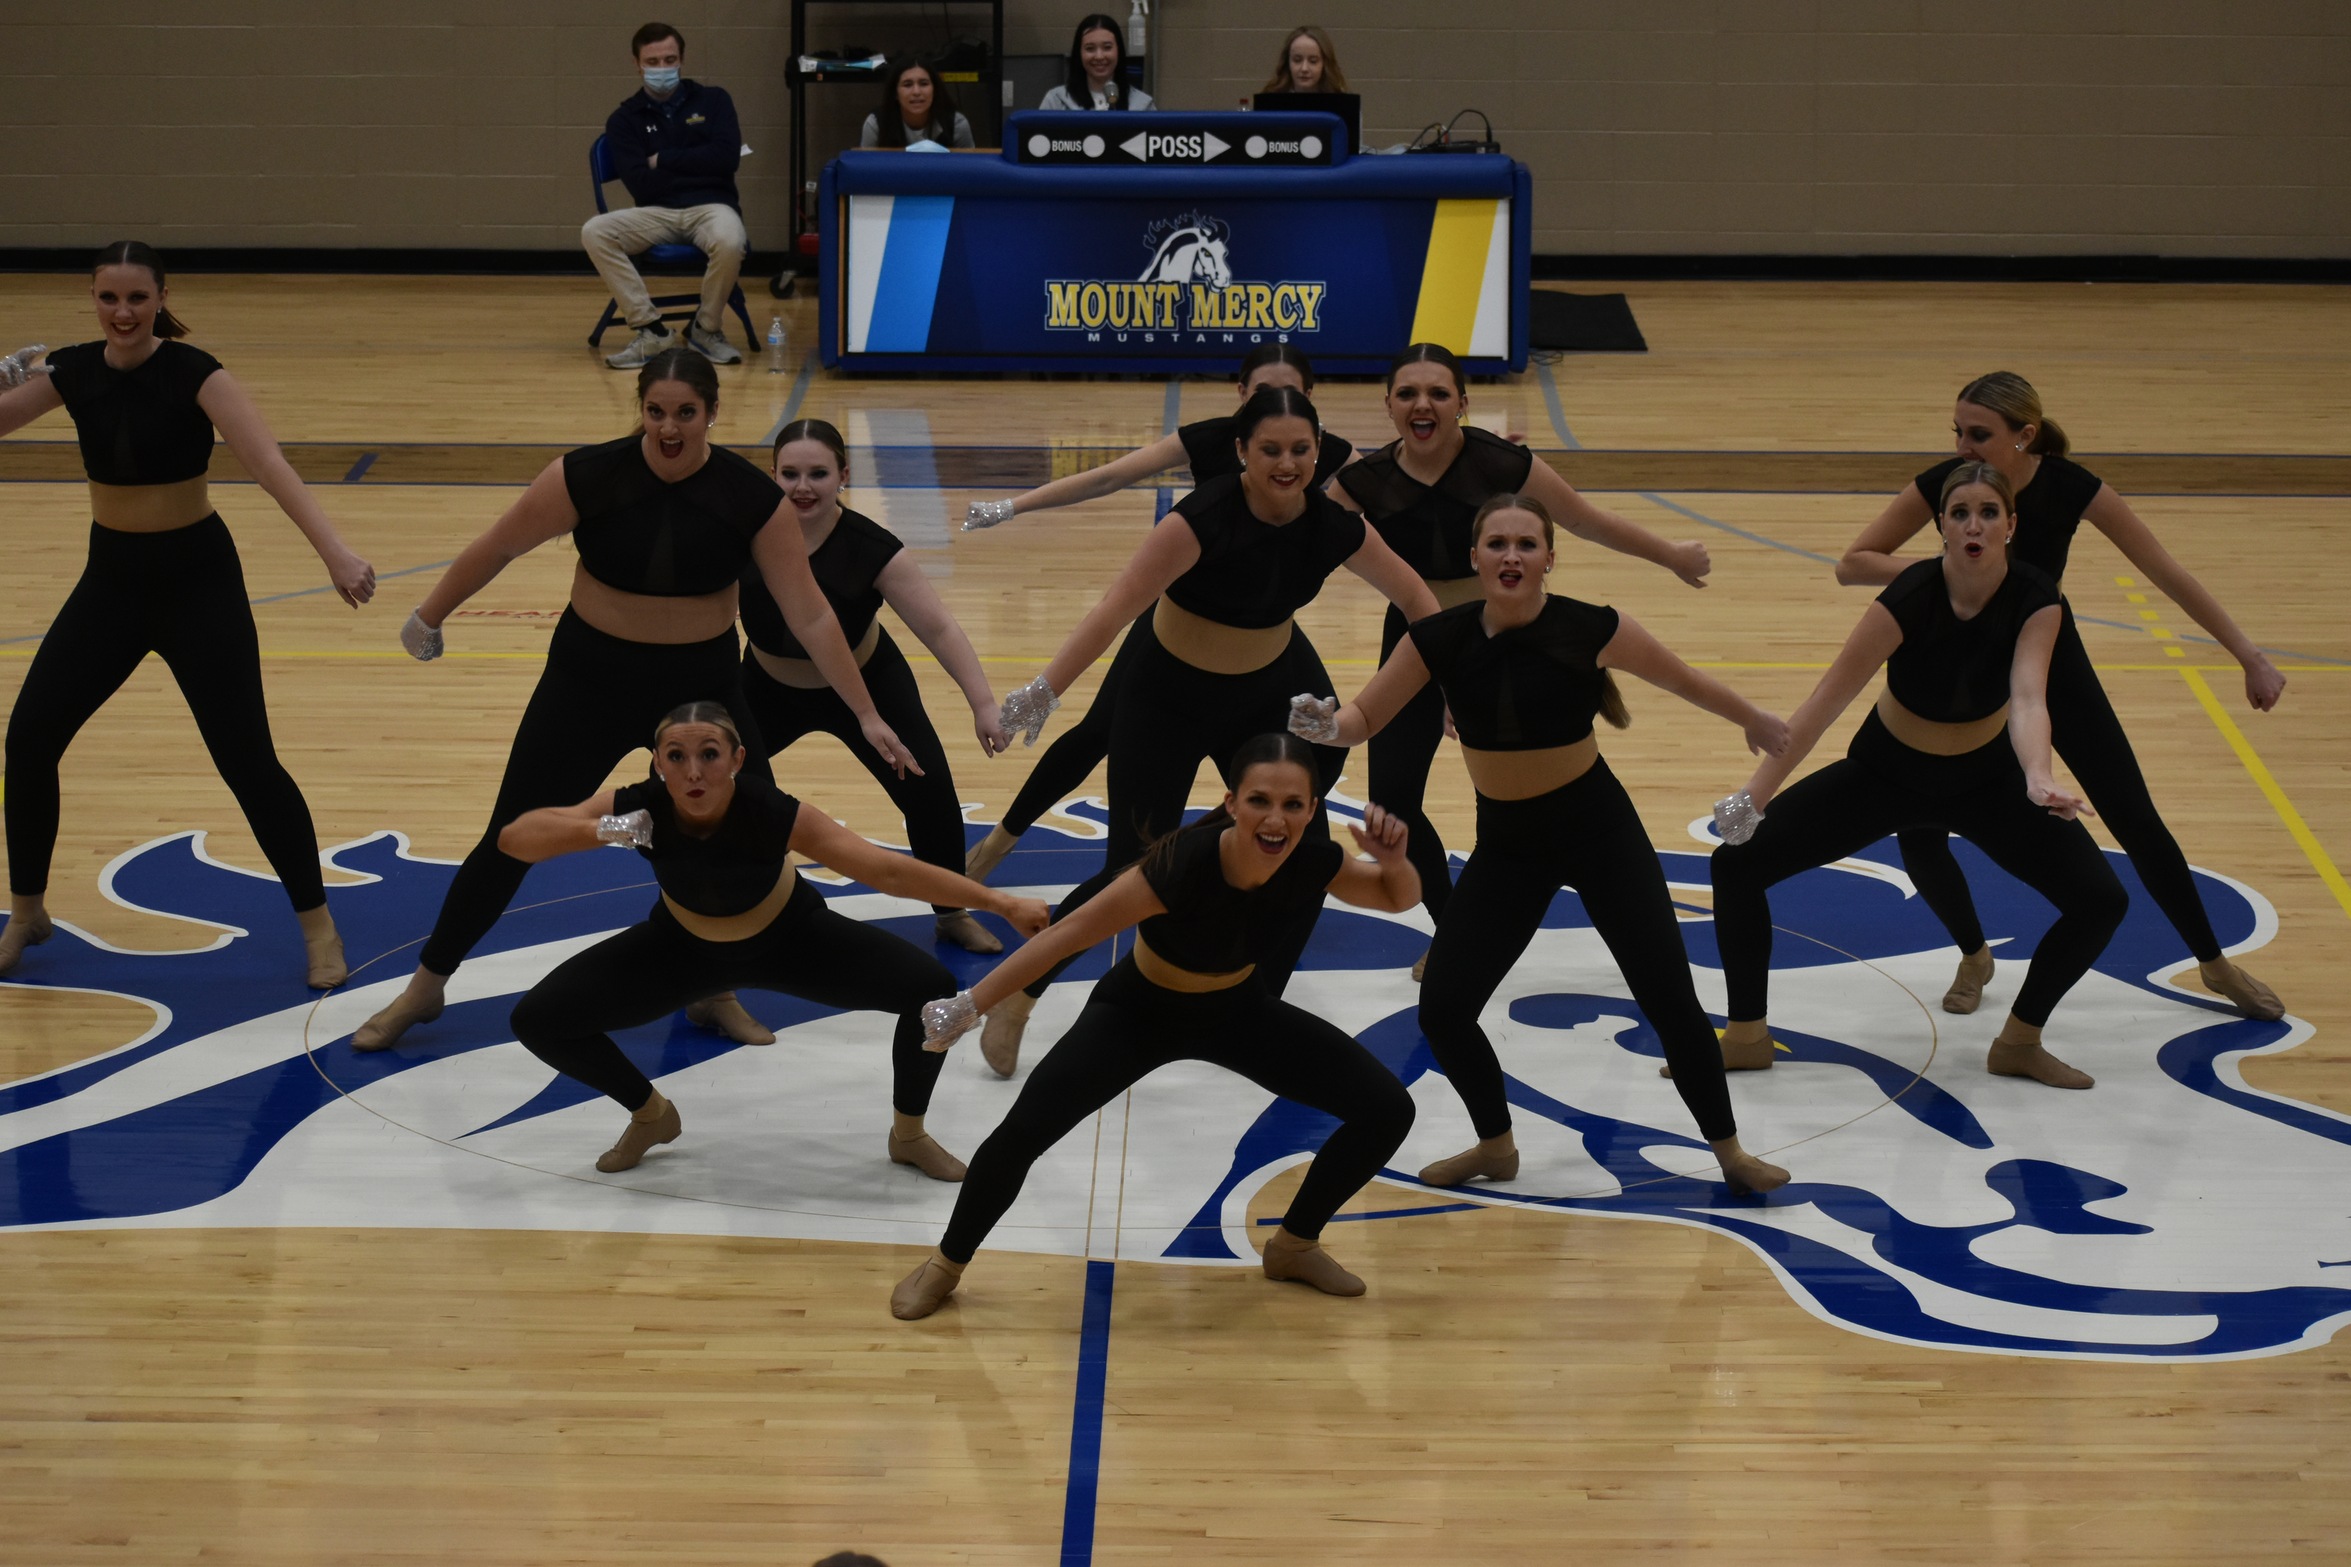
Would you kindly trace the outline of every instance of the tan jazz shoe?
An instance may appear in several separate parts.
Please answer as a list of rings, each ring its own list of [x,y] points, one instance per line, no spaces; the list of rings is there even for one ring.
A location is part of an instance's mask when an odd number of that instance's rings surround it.
[[[2274,1021],[2283,1017],[2285,1010],[2280,999],[2271,988],[2228,959],[2199,964],[2199,976],[2206,987],[2232,1004],[2245,1016],[2262,1021]]]
[[[731,990],[689,1004],[684,1010],[687,1020],[694,1025],[724,1035],[743,1046],[766,1046],[775,1043],[776,1035],[747,1011]]]
[[[954,1156],[925,1131],[918,1130],[910,1135],[902,1135],[893,1127],[887,1142],[888,1157],[892,1163],[914,1167],[933,1180],[948,1183],[958,1183],[964,1180],[967,1170],[965,1162]]]
[[[1017,991],[987,1014],[981,1040],[982,1056],[988,1066],[1000,1077],[1010,1078],[1017,1069],[1020,1049],[1027,1023],[1039,999],[1021,991]]]
[[[2094,1079],[2088,1074],[2055,1057],[2042,1046],[2039,1029],[2030,1029],[2011,1020],[1990,1047],[1987,1056],[1987,1070],[1994,1075],[2028,1078],[2051,1087],[2073,1090],[2086,1090],[2094,1086]]]
[[[1941,1002],[1942,1011],[1958,1015],[1970,1015],[1978,1009],[1986,986],[1995,975],[1995,961],[1988,945],[1975,952],[1961,956],[1954,979]]]
[[[998,824],[968,853],[965,875],[969,879],[984,884],[997,866],[1005,859],[1019,840]]]
[[[981,955],[993,955],[1003,951],[1003,943],[966,909],[936,915],[934,925],[935,939],[946,941],[966,951]]]
[[[11,972],[17,965],[25,948],[46,943],[54,936],[54,923],[34,899],[29,908],[21,902],[13,911],[5,928],[0,928],[0,974]]]
[[[963,1265],[952,1263],[935,1251],[894,1288],[891,1297],[891,1314],[899,1320],[919,1320],[932,1314],[956,1291],[965,1270]]]
[[[1336,1262],[1318,1241],[1303,1240],[1283,1228],[1276,1228],[1265,1247],[1261,1259],[1264,1275],[1271,1280],[1301,1282],[1325,1294],[1342,1297],[1359,1297],[1367,1292],[1363,1281]]]
[[[1512,1132],[1506,1132],[1494,1138],[1482,1140],[1463,1152],[1435,1162],[1420,1171],[1418,1177],[1424,1184],[1437,1187],[1460,1186],[1476,1178],[1500,1182],[1515,1179],[1521,1167]]]
[[[633,1113],[619,1140],[594,1162],[596,1169],[605,1173],[616,1173],[634,1168],[653,1147],[674,1142],[682,1133],[682,1120],[675,1106],[656,1090],[646,1105]]]

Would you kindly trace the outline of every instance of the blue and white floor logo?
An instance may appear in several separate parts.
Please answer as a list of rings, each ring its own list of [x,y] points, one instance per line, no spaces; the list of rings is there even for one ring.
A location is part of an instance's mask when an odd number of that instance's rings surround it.
[[[1981,1056],[2023,971],[2007,960],[1976,1018],[1934,1011],[1955,954],[1897,870],[1890,844],[1776,890],[1775,1024],[1788,1051],[1774,1071],[1732,1079],[1744,1140],[1796,1172],[1770,1199],[1729,1197],[1657,1062],[1660,1052],[1573,896],[1563,896],[1487,1017],[1510,1077],[1524,1163],[1514,1183],[1436,1197],[1705,1226],[1751,1246],[1806,1309],[1857,1332],[1918,1345],[2014,1354],[2177,1360],[2275,1354],[2324,1342],[2351,1311],[2351,1120],[2246,1087],[2236,1063],[2308,1038],[2303,1022],[2252,1023],[2156,980],[2187,956],[2119,857],[2133,907],[2109,952],[2053,1019],[2051,1045],[2099,1079],[2077,1095],[1984,1074]],[[955,1193],[887,1160],[889,1022],[763,993],[745,999],[781,1036],[772,1049],[742,1049],[677,1020],[620,1037],[683,1110],[686,1136],[620,1177],[593,1172],[619,1114],[512,1043],[506,1020],[516,995],[560,959],[641,916],[652,895],[635,856],[579,855],[534,869],[518,906],[453,983],[445,1017],[384,1056],[354,1055],[347,1036],[401,984],[453,872],[387,833],[336,850],[335,864],[368,880],[331,892],[353,961],[383,953],[344,991],[313,1001],[295,977],[293,936],[276,883],[208,860],[198,834],[145,844],[108,869],[110,897],[219,927],[208,950],[167,956],[114,951],[68,928],[28,955],[14,983],[134,996],[158,1013],[146,1036],[104,1056],[0,1088],[0,1227],[402,1226],[675,1232],[929,1244]],[[1248,1199],[1322,1140],[1329,1122],[1204,1065],[1164,1070],[1046,1157],[992,1245],[1038,1252],[1229,1264],[1249,1255]],[[1390,1179],[1468,1142],[1467,1119],[1417,1034],[1409,966],[1425,944],[1425,923],[1332,908],[1289,995],[1353,1031],[1411,1087],[1422,1113]],[[968,1157],[1011,1102],[968,1044],[951,1057],[929,1120],[943,1144]],[[994,879],[1052,894],[1091,870],[1097,845],[1046,825],[1031,833]],[[2049,918],[2045,904],[1959,845],[1999,949],[2028,953]],[[2225,943],[2250,951],[2274,933],[2274,912],[2255,892],[2206,873],[2200,881]],[[1074,1014],[1105,959],[1098,952],[1047,995],[1029,1032],[1032,1063]],[[843,910],[927,940],[928,911],[848,885],[824,888]],[[1711,928],[1696,892],[1684,928],[1708,1004],[1722,1000]],[[1669,881],[1703,890],[1704,853],[1665,853]],[[943,953],[967,977],[987,961]]]

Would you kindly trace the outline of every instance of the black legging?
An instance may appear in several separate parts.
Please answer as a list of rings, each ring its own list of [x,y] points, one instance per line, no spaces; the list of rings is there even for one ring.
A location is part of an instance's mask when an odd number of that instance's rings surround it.
[[[1266,993],[1255,978],[1224,991],[1195,995],[1164,990],[1144,979],[1129,958],[1121,960],[1096,986],[1077,1020],[1031,1073],[1009,1113],[973,1155],[940,1249],[950,1261],[967,1262],[1017,1197],[1034,1162],[1077,1125],[1151,1072],[1177,1060],[1199,1060],[1223,1067],[1278,1095],[1342,1122],[1316,1154],[1282,1222],[1301,1239],[1316,1239],[1339,1205],[1375,1177],[1413,1125],[1414,1102],[1395,1077],[1352,1037],[1328,1022]]]
[[[1142,640],[1128,669],[1114,713],[1108,779],[1109,817],[1104,865],[1055,909],[1056,920],[1082,906],[1137,860],[1153,841],[1178,827],[1201,761],[1209,761],[1222,774],[1229,759],[1247,741],[1266,732],[1285,730],[1294,694],[1333,695],[1332,683],[1308,637],[1295,627],[1285,651],[1269,665],[1242,675],[1220,675],[1189,665],[1166,651],[1141,623],[1129,636],[1130,646]],[[1311,913],[1281,938],[1272,940],[1257,969],[1269,995],[1282,994],[1315,923]],[[1343,748],[1316,746],[1318,794],[1326,795],[1339,776],[1347,753]],[[1307,828],[1307,843],[1328,836],[1327,808],[1318,807]],[[1066,962],[1027,988],[1039,997]]]
[[[2005,731],[1974,752],[1956,757],[1929,756],[1896,741],[1873,710],[1856,734],[1847,756],[1796,782],[1771,801],[1755,834],[1745,845],[1717,847],[1711,859],[1717,941],[1726,976],[1728,1018],[1741,1023],[1766,1017],[1772,934],[1767,888],[1796,873],[1846,857],[1894,830],[1957,832],[2056,906],[2059,916],[2042,937],[2011,1011],[2026,1025],[2044,1026],[2055,1005],[2091,967],[2119,925],[2129,902],[2126,892],[2083,824],[2058,819],[2026,798],[2023,774]]]
[[[1429,953],[1419,1011],[1420,1027],[1444,1073],[1462,1097],[1481,1140],[1511,1129],[1503,1072],[1478,1017],[1534,935],[1561,887],[1573,887],[1662,1045],[1676,1088],[1708,1141],[1735,1136],[1736,1127],[1715,1032],[1696,995],[1687,956],[1659,861],[1629,796],[1602,758],[1577,780],[1541,796],[1507,803],[1478,795],[1477,841]]]
[[[263,691],[256,629],[233,539],[217,513],[189,526],[158,533],[132,533],[92,524],[87,566],[34,655],[8,724],[5,743],[5,818],[12,893],[30,897],[46,891],[60,818],[59,763],[74,737],[151,651],[161,656],[180,686],[208,751],[298,913],[322,906],[325,899],[315,828],[303,794],[275,753]]]
[[[1426,787],[1436,752],[1444,737],[1445,698],[1439,685],[1432,679],[1368,743],[1367,795],[1405,823],[1409,833],[1407,855],[1421,879],[1423,905],[1440,924],[1454,889],[1449,856],[1441,838],[1425,811]],[[1379,661],[1383,666],[1407,633],[1408,622],[1402,611],[1391,604],[1384,619]]]
[[[1051,742],[1037,761],[1001,820],[1003,831],[1016,838],[1025,834],[1045,812],[1073,794],[1109,753],[1113,716],[1124,688],[1124,676],[1137,650],[1149,641],[1148,614],[1124,637],[1085,715]]]
[[[2049,669],[2047,695],[2053,746],[2130,859],[2145,888],[2200,962],[2217,961],[2223,953],[2183,852],[2159,814],[2127,736],[2095,672],[2067,604]],[[1986,941],[1968,886],[1943,830],[1911,830],[1898,835],[1904,865],[1924,901],[1964,952],[1980,951]]]
[[[923,770],[900,776],[864,738],[855,714],[830,686],[809,689],[776,682],[746,648],[741,673],[750,713],[770,757],[779,755],[800,737],[823,732],[840,740],[883,788],[904,819],[909,846],[916,859],[960,875],[966,859],[961,804],[945,750],[925,710],[915,676],[902,652],[885,630],[862,672],[876,711]],[[953,906],[933,905],[938,912],[949,912]]]
[[[653,644],[630,641],[600,632],[567,607],[551,639],[545,666],[519,724],[488,825],[456,874],[420,958],[422,968],[441,976],[451,975],[502,915],[524,880],[529,865],[498,850],[497,836],[505,825],[534,808],[573,805],[597,789],[631,751],[650,746],[656,722],[677,706],[696,700],[720,701],[733,713],[748,753],[746,770],[764,779],[773,776],[743,691],[735,631],[693,644]]]
[[[882,1011],[898,1016],[892,1043],[893,1108],[908,1115],[924,1114],[946,1056],[923,1049],[922,1003],[956,993],[956,981],[936,957],[885,931],[859,923],[826,907],[820,894],[801,881],[784,911],[755,937],[735,942],[709,942],[691,934],[658,902],[648,920],[572,956],[541,979],[514,1007],[511,1022],[516,1038],[549,1066],[607,1095],[632,1112],[647,1104],[654,1087],[607,1032],[654,1022],[694,999],[737,988],[765,988],[845,1010]]]

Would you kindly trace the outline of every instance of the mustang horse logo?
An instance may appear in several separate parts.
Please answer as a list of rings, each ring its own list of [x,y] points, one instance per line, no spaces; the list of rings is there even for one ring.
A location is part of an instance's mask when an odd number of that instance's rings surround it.
[[[1233,282],[1227,251],[1230,230],[1222,220],[1195,213],[1151,223],[1146,231],[1144,244],[1155,252],[1137,281],[1148,283],[1200,284],[1219,291]]]
[[[1401,1197],[1411,1169],[1467,1140],[1467,1120],[1418,1035],[1409,967],[1427,939],[1421,918],[1329,909],[1289,994],[1352,1031],[1409,1085],[1423,1113],[1371,1210],[1474,1202],[1707,1227],[1749,1246],[1805,1309],[1855,1332],[1933,1348],[2025,1355],[2182,1360],[2277,1354],[2324,1342],[2351,1314],[2351,1119],[2248,1087],[2237,1063],[2309,1038],[2307,1024],[2249,1022],[2159,980],[2187,958],[2146,897],[2055,1019],[2067,1055],[2098,1075],[2093,1095],[2065,1095],[1983,1073],[1980,1055],[2022,967],[2005,961],[1983,1016],[1954,1020],[1932,1009],[1953,955],[1884,845],[1778,888],[1774,986],[1780,1065],[1733,1081],[1743,1138],[1797,1173],[1769,1198],[1731,1198],[1655,1062],[1661,1053],[1573,895],[1562,895],[1485,1018],[1509,1077],[1524,1165],[1508,1185]],[[391,1053],[354,1055],[348,1034],[398,987],[453,873],[388,832],[333,851],[335,911],[354,955],[381,954],[343,991],[313,1000],[286,969],[286,941],[246,935],[286,923],[276,882],[210,860],[197,833],[162,839],[122,855],[101,883],[113,900],[210,924],[218,935],[194,953],[126,953],[64,926],[9,982],[144,1000],[156,1021],[128,1046],[0,1088],[0,1227],[380,1226],[665,1231],[900,1243],[935,1238],[955,1192],[881,1159],[889,1098],[889,1023],[765,993],[745,997],[780,1039],[750,1051],[673,1019],[618,1038],[684,1110],[688,1136],[622,1176],[596,1177],[590,1161],[611,1136],[613,1107],[528,1056],[506,1025],[515,996],[558,961],[641,915],[653,895],[636,856],[579,854],[535,868],[521,900],[453,981],[446,1015]],[[1222,1073],[1169,1071],[1047,1155],[991,1244],[1046,1253],[1232,1264],[1249,1254],[1249,1200],[1326,1136],[1328,1121]],[[964,1051],[951,1058],[929,1122],[943,1142],[968,1154],[1009,1107],[1011,1093]],[[996,880],[1050,894],[1092,871],[1098,843],[1048,826],[1025,837]],[[1995,944],[2029,952],[2050,910],[1961,844]],[[2231,950],[2259,947],[2276,928],[2268,903],[2238,884],[2200,872],[2201,889]],[[928,940],[929,911],[842,882],[821,888],[844,911]],[[1094,952],[1039,1004],[1037,1038],[1055,1038],[1107,961]],[[1710,922],[1692,908],[1683,927],[1709,1003],[1722,996]],[[1669,882],[1704,886],[1703,854],[1666,851]],[[967,984],[987,963],[945,951]]]

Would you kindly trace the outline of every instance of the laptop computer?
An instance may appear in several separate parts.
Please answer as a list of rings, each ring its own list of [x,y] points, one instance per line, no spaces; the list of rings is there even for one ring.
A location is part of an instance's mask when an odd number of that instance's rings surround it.
[[[1267,111],[1306,111],[1331,113],[1339,117],[1346,127],[1350,157],[1361,154],[1364,150],[1361,136],[1360,95],[1350,93],[1260,92],[1252,100],[1253,109]]]

